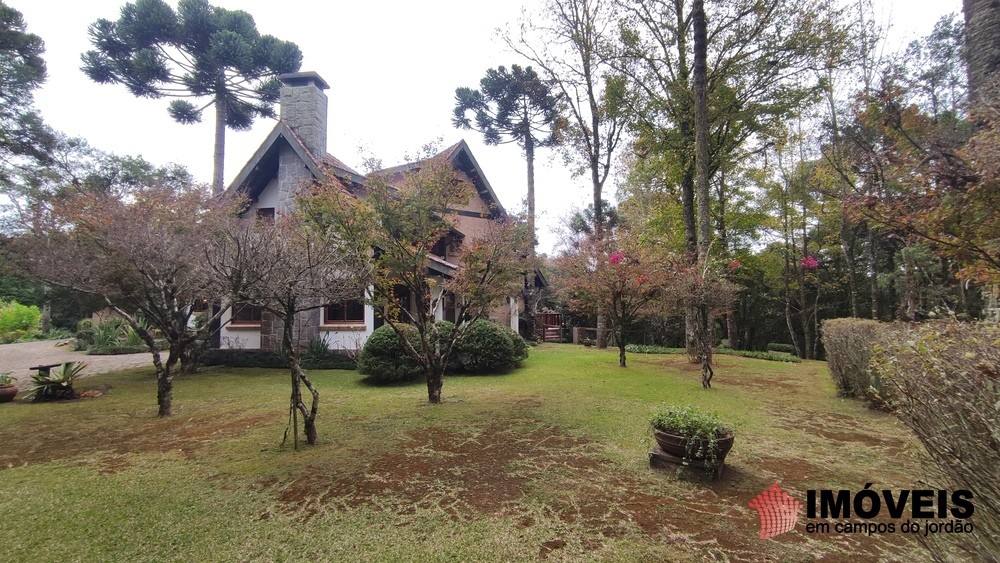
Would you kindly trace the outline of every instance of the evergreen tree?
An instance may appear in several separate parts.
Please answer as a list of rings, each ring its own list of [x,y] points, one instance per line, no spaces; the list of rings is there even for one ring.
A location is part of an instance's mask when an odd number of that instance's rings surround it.
[[[276,117],[272,106],[278,100],[280,85],[277,75],[299,71],[302,55],[296,44],[259,34],[252,16],[244,11],[213,7],[205,0],[181,0],[176,12],[162,0],[137,0],[124,6],[117,22],[101,18],[89,27],[93,49],[82,56],[84,72],[94,81],[104,84],[123,84],[136,96],[149,98],[176,97],[169,106],[169,114],[180,123],[200,123],[202,110],[214,104],[216,113],[213,191],[217,193],[223,190],[225,129],[247,130],[257,117]],[[201,107],[184,98],[209,99]]]
[[[531,67],[523,68],[518,65],[512,65],[509,71],[503,66],[487,70],[486,75],[480,82],[480,90],[462,87],[456,89],[456,103],[452,124],[463,129],[473,129],[482,133],[487,144],[494,145],[509,142],[517,142],[524,150],[527,163],[527,187],[528,225],[533,240],[532,251],[537,240],[535,229],[535,217],[534,152],[536,148],[550,147],[561,143],[561,131],[565,126],[565,119],[560,115],[557,98],[549,85],[542,81]],[[474,113],[474,121],[469,118],[469,112]]]

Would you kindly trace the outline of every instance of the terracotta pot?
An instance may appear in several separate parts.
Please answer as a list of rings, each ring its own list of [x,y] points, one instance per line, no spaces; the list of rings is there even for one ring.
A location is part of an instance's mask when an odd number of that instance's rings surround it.
[[[0,386],[0,403],[3,403],[12,401],[18,392],[18,388],[13,384],[7,384],[9,385]]]
[[[709,450],[704,443],[705,439],[699,438],[695,439],[695,443],[691,447],[691,451],[696,453],[692,457],[688,455],[688,449],[689,438],[664,432],[654,428],[654,437],[663,452],[679,458],[690,459],[697,461],[704,460],[705,456],[699,456],[696,452]],[[721,463],[733,446],[734,436],[731,434],[725,437],[712,440],[716,453],[715,458],[717,463]]]

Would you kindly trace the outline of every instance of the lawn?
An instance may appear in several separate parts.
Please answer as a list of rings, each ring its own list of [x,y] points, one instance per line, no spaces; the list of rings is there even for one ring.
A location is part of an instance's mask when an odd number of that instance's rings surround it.
[[[286,424],[288,384],[283,373],[271,370],[212,370],[175,380],[174,417],[157,419],[151,368],[84,379],[79,387],[105,390],[104,396],[57,404],[0,404],[0,511],[5,540],[0,559],[15,561],[323,561],[423,560],[488,561],[545,558],[552,560],[898,560],[925,559],[918,545],[902,535],[807,534],[801,521],[794,531],[761,541],[756,511],[746,504],[775,481],[804,503],[807,489],[912,488],[922,476],[920,446],[895,419],[837,397],[823,362],[783,363],[718,355],[712,391],[701,390],[698,370],[678,356],[631,354],[628,369],[617,368],[617,352],[549,344],[535,348],[523,368],[501,376],[451,377],[445,381],[443,406],[427,406],[424,385],[372,387],[353,371],[313,371],[320,392],[319,445],[294,451],[280,445]],[[650,470],[647,457],[652,441],[647,419],[665,402],[688,403],[716,411],[736,427],[736,442],[722,479],[714,482],[695,470]]]

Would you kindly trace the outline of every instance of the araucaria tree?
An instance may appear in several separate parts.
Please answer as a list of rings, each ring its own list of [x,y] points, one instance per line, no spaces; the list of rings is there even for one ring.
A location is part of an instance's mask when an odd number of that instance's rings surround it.
[[[478,231],[462,240],[454,263],[434,257],[432,250],[443,240],[448,240],[455,231],[455,218],[447,213],[466,204],[476,195],[469,179],[454,169],[448,160],[438,155],[407,166],[402,173],[375,172],[367,177],[364,200],[341,192],[336,203],[312,206],[308,211],[316,224],[325,226],[339,239],[365,243],[373,251],[370,283],[366,299],[398,335],[410,357],[424,369],[429,403],[440,403],[444,372],[454,348],[472,322],[488,315],[491,309],[519,292],[523,282],[529,238],[524,230],[506,219],[485,220]],[[442,330],[442,323],[436,322],[439,312],[449,302],[454,304],[455,324],[454,330]],[[414,327],[418,336],[415,342],[404,336],[405,324]]]
[[[622,110],[622,101],[625,96],[625,81],[608,65],[603,48],[614,26],[609,0],[550,0],[545,4],[544,17],[536,24],[523,24],[519,36],[505,38],[512,49],[532,62],[559,95],[567,117],[566,154],[579,165],[577,173],[589,175],[593,199],[593,239],[602,240],[605,233],[603,188],[611,172],[615,156],[625,131],[627,120]],[[600,311],[597,317],[598,347],[606,346],[606,316]]]
[[[482,133],[487,144],[493,145],[515,141],[524,151],[527,164],[527,224],[533,240],[532,252],[537,241],[535,229],[535,194],[534,167],[535,149],[554,146],[561,142],[561,134],[566,125],[565,119],[560,114],[557,97],[549,84],[540,79],[532,67],[523,68],[515,64],[509,71],[503,66],[487,70],[485,77],[481,79],[479,90],[463,87],[457,88],[453,124],[464,129],[473,129]],[[475,119],[468,118],[470,111]]]
[[[273,222],[253,217],[233,220],[229,227],[218,234],[211,251],[211,266],[227,287],[229,301],[259,307],[273,314],[281,331],[281,350],[290,367],[291,387],[289,423],[293,433],[293,446],[298,449],[300,417],[307,444],[315,444],[317,439],[316,422],[320,394],[301,367],[301,352],[306,344],[300,330],[300,314],[316,311],[324,305],[354,298],[363,293],[370,249],[358,246],[355,241],[343,242],[321,226],[314,223],[304,209],[329,208],[336,204],[329,190],[342,188],[332,178],[329,184],[301,197],[301,207],[278,216]],[[308,408],[303,398],[302,385],[312,394]]]
[[[202,110],[210,106],[215,106],[215,149],[212,187],[215,194],[223,190],[225,131],[227,127],[236,130],[247,130],[257,117],[276,117],[272,106],[279,98],[279,74],[299,71],[302,56],[298,47],[293,43],[259,33],[251,15],[242,10],[229,10],[212,6],[205,0],[181,0],[176,12],[162,0],[139,0],[124,6],[117,21],[100,19],[90,26],[91,41],[95,49],[82,54],[84,72],[94,81],[104,84],[124,84],[135,96],[152,98],[175,97],[169,106],[169,114],[180,123],[200,122]],[[185,98],[204,100],[198,106]]]
[[[70,191],[53,199],[45,206],[33,206],[32,216],[24,219],[25,230],[10,242],[17,265],[44,282],[99,296],[136,331],[149,348],[156,369],[159,416],[172,415],[172,384],[176,366],[190,349],[223,314],[222,309],[195,326],[192,320],[198,305],[217,296],[219,289],[207,264],[208,249],[224,222],[219,220],[230,212],[199,187],[159,184],[112,192],[90,192]],[[154,331],[167,341],[167,359],[163,361]]]
[[[8,166],[11,160],[20,157],[27,157],[44,160],[54,140],[50,131],[46,128],[37,112],[31,108],[32,91],[43,83],[46,77],[46,65],[41,55],[44,51],[44,43],[38,36],[27,32],[26,25],[20,12],[0,2],[0,186],[5,188],[8,181]]]

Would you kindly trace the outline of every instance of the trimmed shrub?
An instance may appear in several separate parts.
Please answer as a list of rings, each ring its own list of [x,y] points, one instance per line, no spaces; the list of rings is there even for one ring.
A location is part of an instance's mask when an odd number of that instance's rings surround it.
[[[794,345],[790,344],[780,343],[768,343],[766,346],[766,350],[772,352],[778,352],[782,353],[795,354],[796,352]]]
[[[722,355],[726,355],[781,362],[794,363],[801,363],[802,360],[796,356],[781,353],[767,352],[752,350],[736,350],[724,348],[716,348],[712,352]]]
[[[363,375],[368,375],[371,380],[378,383],[389,383],[416,380],[424,374],[423,368],[411,357],[404,344],[395,331],[390,325],[386,324],[374,331],[363,346],[358,362],[358,369]],[[400,328],[405,336],[415,342],[419,339],[416,327],[401,324]]]
[[[125,345],[99,346],[90,346],[86,351],[87,355],[119,355],[140,353],[145,352],[149,352],[149,348],[144,345],[135,346]]]
[[[627,353],[648,354],[685,354],[686,350],[682,348],[671,348],[655,345],[627,344],[625,348]]]
[[[217,366],[257,368],[288,368],[289,366],[286,360],[282,355],[270,350],[252,349],[208,349],[203,352],[199,362],[205,366]]]
[[[0,302],[0,341],[7,343],[16,341],[23,338],[32,336],[39,331],[41,318],[41,310],[36,306],[23,305],[15,301],[9,302]]]
[[[934,553],[937,560],[951,560],[957,553],[947,542],[955,542],[964,560],[992,561],[1000,552],[1000,346],[1000,326],[951,322],[934,322],[899,329],[896,338],[875,347],[871,363],[871,370],[889,384],[896,398],[893,404],[896,416],[914,432],[934,462],[930,467],[935,482],[925,488],[972,491],[975,496],[975,534],[934,534],[919,537]]]
[[[284,369],[289,367],[288,362],[282,354],[270,350],[252,349],[205,349],[199,358],[200,364],[206,366],[222,366],[242,368],[261,368]],[[356,364],[346,354],[330,350],[324,359],[313,358],[309,366],[305,366],[305,359],[303,358],[303,367],[307,369],[356,369]]]
[[[460,364],[462,370],[468,373],[488,373],[506,370],[517,366],[527,355],[527,347],[521,338],[508,327],[485,319],[479,319],[465,328],[453,354]]]
[[[892,391],[881,376],[877,374],[873,375],[869,368],[872,350],[876,346],[891,341],[893,334],[900,330],[900,326],[866,319],[850,318],[824,320],[822,327],[822,335],[827,356],[828,368],[841,395],[865,399],[873,407],[888,410],[892,397]]]
[[[728,355],[773,361],[797,363],[802,361],[795,356],[766,352],[747,350],[736,350],[720,347],[713,350],[715,354]],[[629,353],[650,354],[686,354],[686,350],[682,348],[670,348],[653,345],[628,344],[625,351]]]

